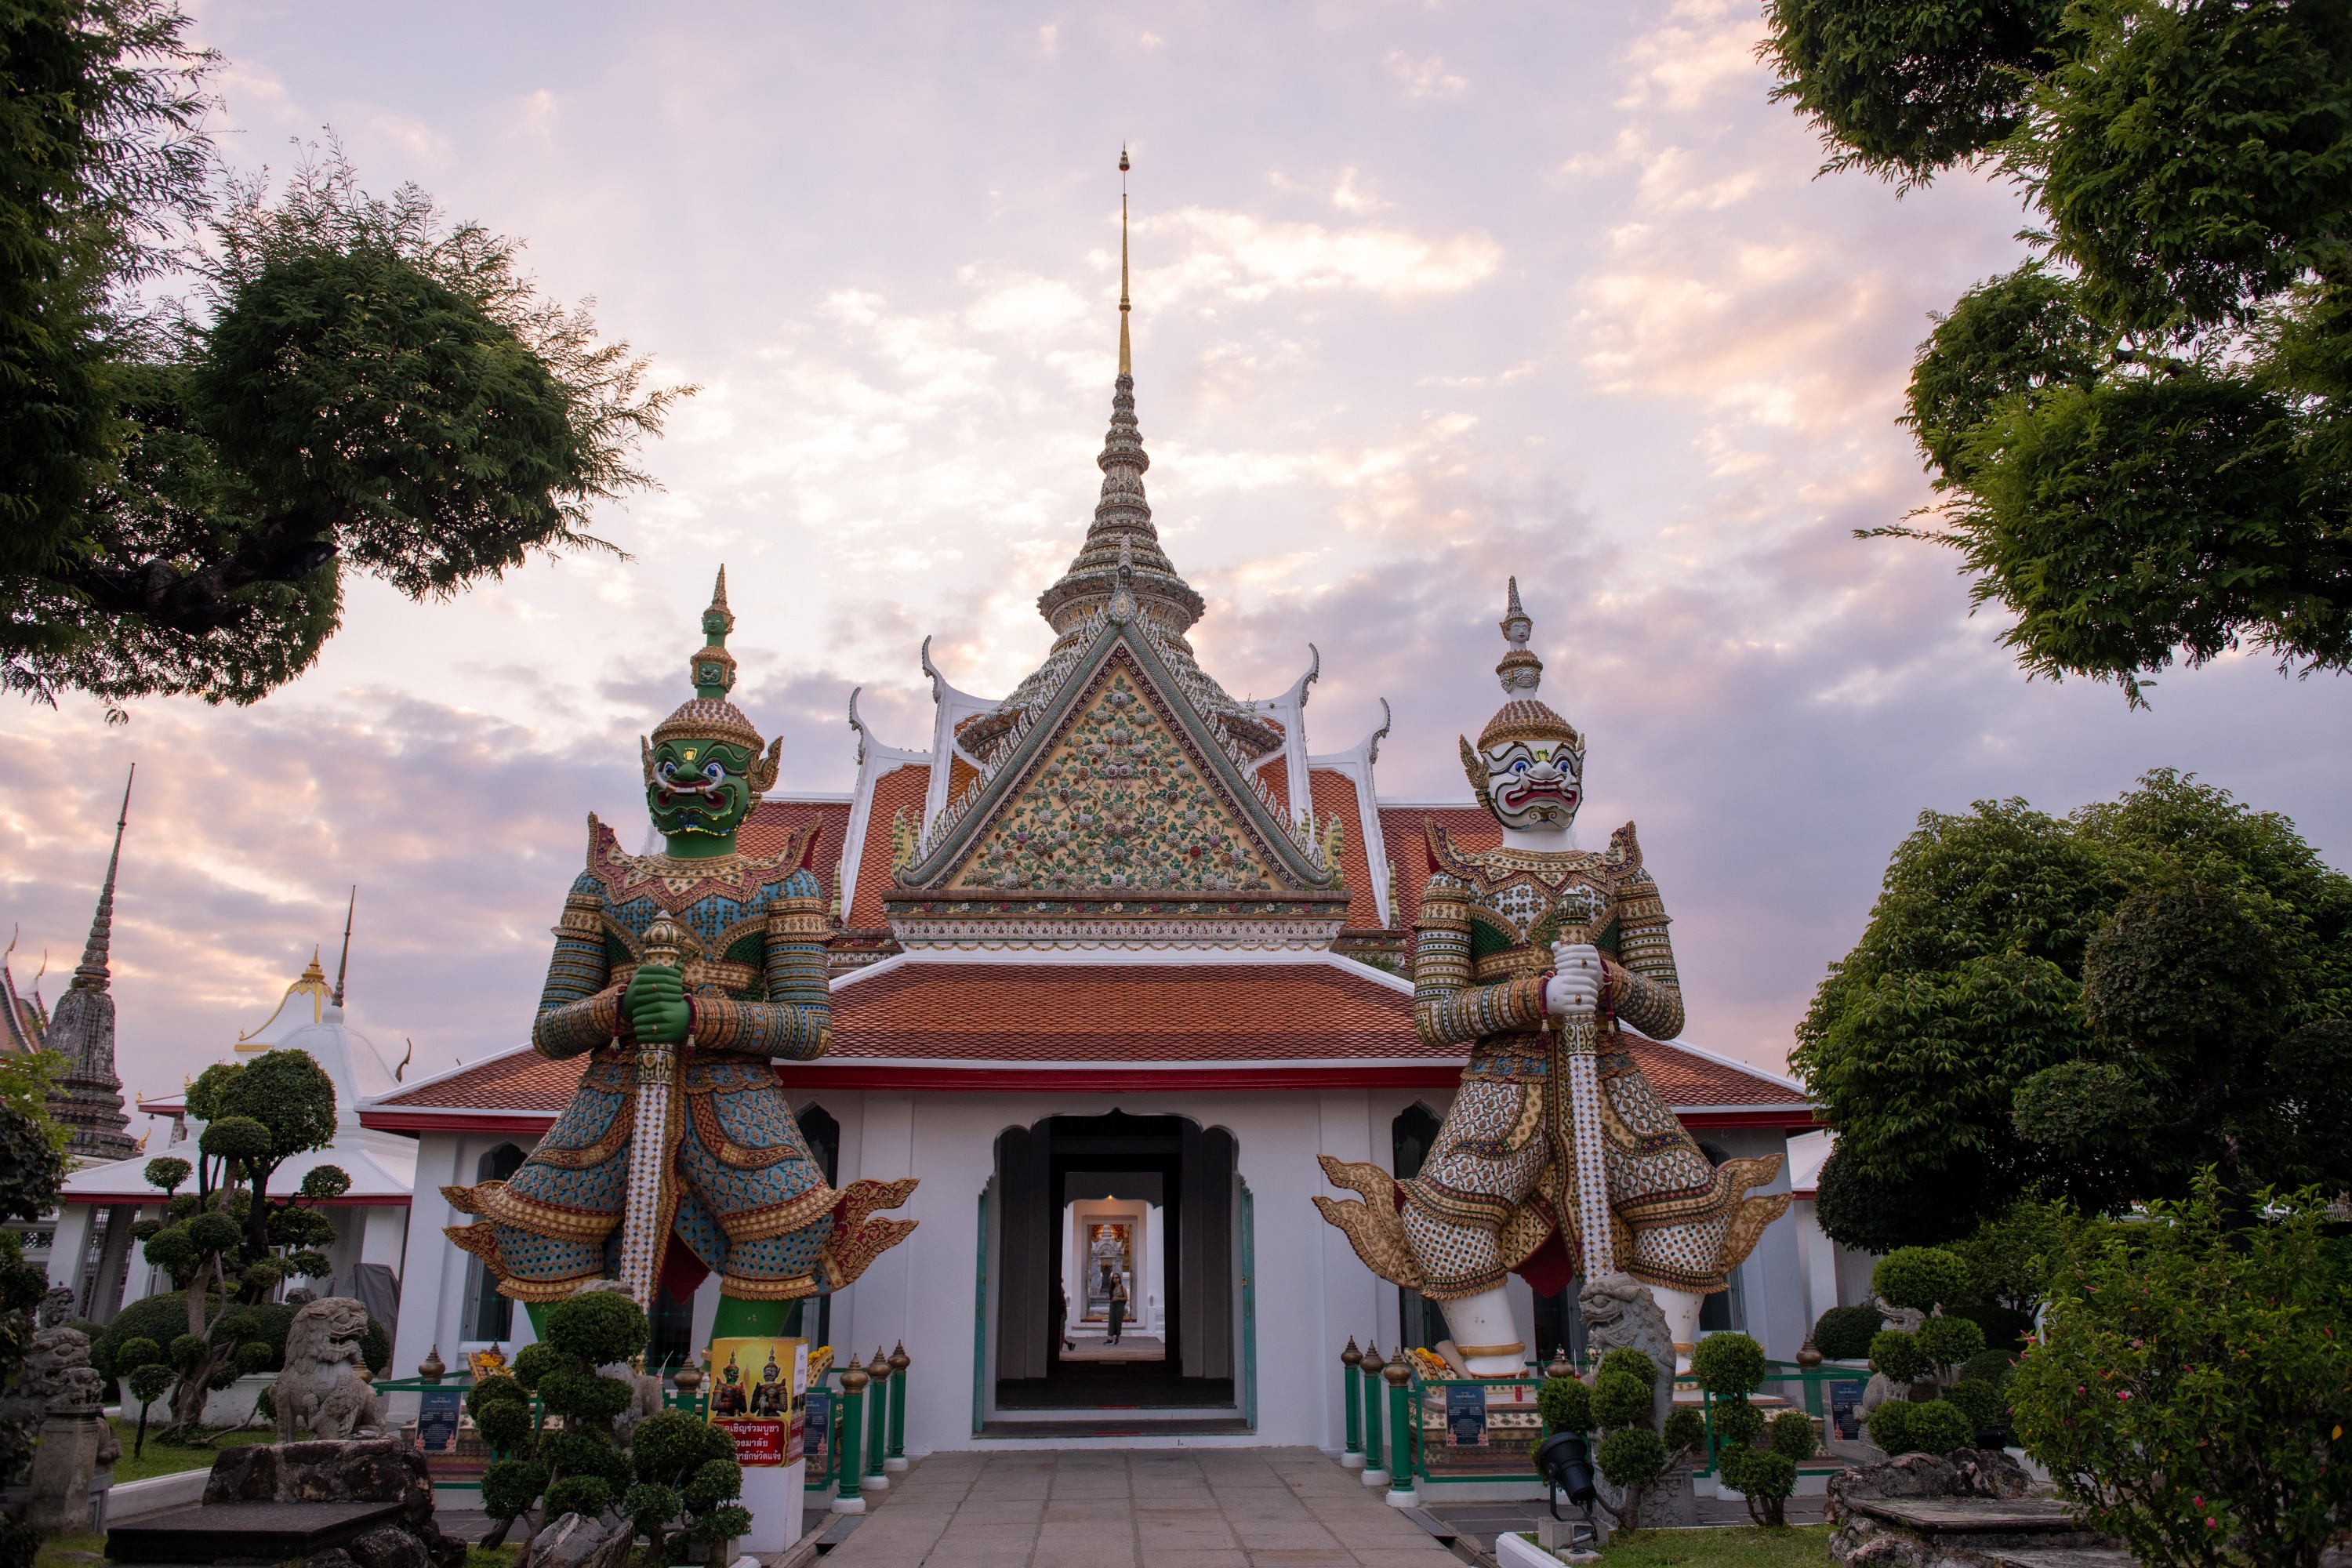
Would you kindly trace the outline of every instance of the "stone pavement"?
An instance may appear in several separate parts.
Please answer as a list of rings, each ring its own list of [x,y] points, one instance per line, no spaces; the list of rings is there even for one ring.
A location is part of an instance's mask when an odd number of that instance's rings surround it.
[[[1312,1448],[1195,1448],[1186,1449],[941,1452],[921,1460],[878,1499],[847,1540],[823,1559],[824,1568],[1458,1568],[1459,1560],[1335,1462]]]

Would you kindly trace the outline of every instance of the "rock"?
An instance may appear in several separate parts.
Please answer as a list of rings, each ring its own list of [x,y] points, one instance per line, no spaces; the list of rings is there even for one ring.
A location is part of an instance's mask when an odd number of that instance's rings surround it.
[[[435,1520],[433,1491],[423,1454],[398,1437],[247,1446],[223,1450],[216,1458],[203,1500],[206,1505],[239,1501],[315,1502],[394,1502],[404,1506],[399,1532],[415,1543],[415,1561],[375,1563],[360,1554],[360,1542],[348,1549],[357,1568],[459,1568],[467,1555],[464,1542],[441,1532]],[[344,1568],[343,1564],[319,1564],[314,1560],[311,1568]]]
[[[1999,1449],[1961,1449],[1941,1457],[1916,1453],[1838,1473],[1828,1483],[1828,1514],[1837,1526],[1829,1546],[1830,1560],[1844,1568],[1998,1568],[2014,1553],[2107,1553],[2117,1545],[2110,1539],[2076,1528],[2052,1501],[2034,1498],[2030,1478],[2015,1458]]]
[[[530,1568],[622,1568],[634,1546],[635,1528],[625,1521],[609,1527],[572,1512],[543,1526],[532,1543],[530,1557]]]
[[[408,1530],[396,1527],[384,1527],[367,1532],[345,1549],[360,1568],[432,1568],[432,1560],[423,1541]]]
[[[348,1552],[341,1548],[333,1548],[312,1555],[303,1563],[303,1568],[358,1568],[356,1562]]]

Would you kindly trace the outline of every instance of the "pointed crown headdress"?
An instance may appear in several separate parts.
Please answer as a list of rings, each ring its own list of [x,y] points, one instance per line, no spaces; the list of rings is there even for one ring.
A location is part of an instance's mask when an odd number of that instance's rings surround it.
[[[743,748],[754,754],[749,776],[753,803],[775,784],[780,768],[781,737],[772,743],[764,742],[750,720],[727,699],[736,679],[737,659],[723,645],[736,622],[727,601],[724,565],[719,571],[712,601],[700,618],[707,644],[691,656],[688,673],[697,695],[680,705],[641,744],[646,781],[653,778],[653,748],[672,740],[705,740]]]
[[[1542,660],[1526,646],[1532,636],[1532,620],[1524,610],[1514,576],[1508,582],[1507,613],[1498,626],[1509,647],[1495,669],[1507,700],[1483,729],[1475,752],[1465,738],[1462,742],[1465,765],[1482,802],[1486,799],[1485,762],[1478,754],[1514,741],[1563,744],[1579,771],[1584,756],[1584,739],[1564,718],[1535,697],[1543,671]]]

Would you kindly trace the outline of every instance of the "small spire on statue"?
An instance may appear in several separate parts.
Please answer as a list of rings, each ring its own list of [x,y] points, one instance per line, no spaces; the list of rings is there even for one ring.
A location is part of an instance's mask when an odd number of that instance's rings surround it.
[[[1514,575],[1508,581],[1507,613],[1498,625],[1510,647],[1496,668],[1503,690],[1511,697],[1531,696],[1538,688],[1543,668],[1542,661],[1527,646],[1532,635],[1532,621],[1522,605]]]
[[[736,622],[727,601],[725,567],[719,567],[711,602],[700,616],[706,643],[690,659],[690,674],[698,697],[707,700],[724,700],[736,680],[737,661],[724,645]]]

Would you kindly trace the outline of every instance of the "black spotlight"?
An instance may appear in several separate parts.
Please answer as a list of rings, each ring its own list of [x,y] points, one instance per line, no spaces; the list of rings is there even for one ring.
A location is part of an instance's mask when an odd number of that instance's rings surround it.
[[[1548,1504],[1554,1519],[1561,1518],[1557,1508],[1559,1496],[1564,1493],[1571,1503],[1582,1509],[1589,1522],[1597,1495],[1588,1444],[1582,1436],[1562,1432],[1545,1440],[1536,1454],[1536,1467],[1548,1481]]]

